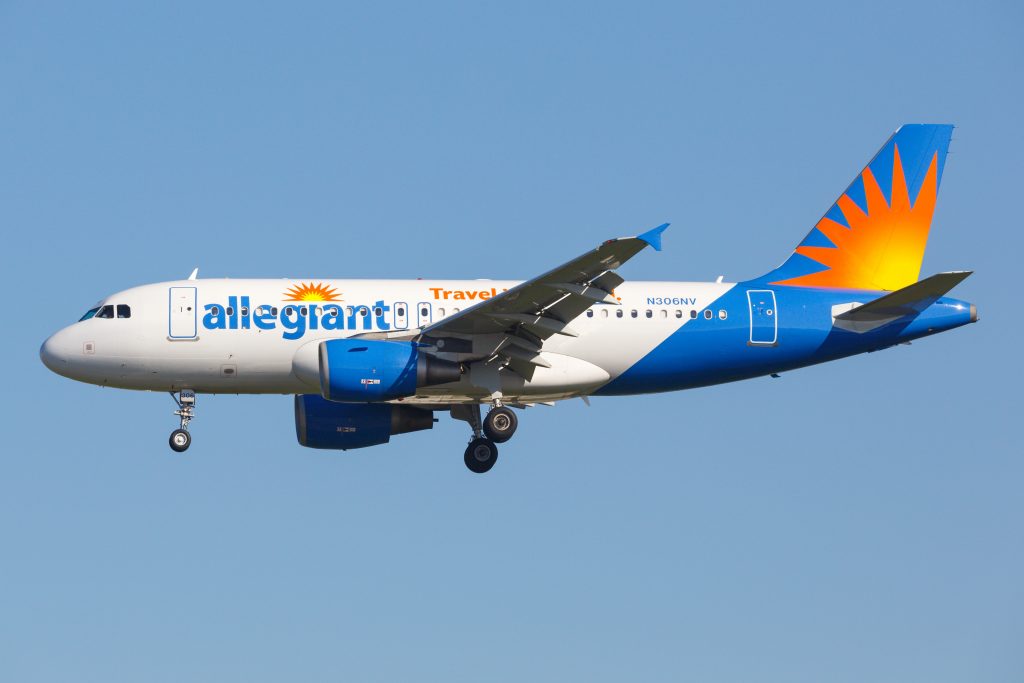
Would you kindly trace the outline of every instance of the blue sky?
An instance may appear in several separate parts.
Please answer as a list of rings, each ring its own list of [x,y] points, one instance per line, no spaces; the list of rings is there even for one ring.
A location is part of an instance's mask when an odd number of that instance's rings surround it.
[[[2,2],[0,8],[0,220],[8,298],[0,466],[0,679],[15,681],[541,680],[886,681],[1008,681],[1023,671],[1024,609],[1020,438],[1020,230],[1014,202],[1021,192],[1023,12],[1015,3],[620,3],[65,3]],[[460,462],[466,430],[450,420],[374,449],[332,455],[296,445],[289,397],[201,397],[188,455],[173,455],[165,440],[175,424],[170,397],[77,385],[48,372],[37,360],[39,343],[106,294],[140,283],[184,277],[196,265],[206,277],[530,277],[605,240],[672,221],[663,253],[644,252],[622,270],[630,279],[736,279],[758,275],[781,262],[892,131],[904,121],[957,124],[923,272],[976,269],[955,295],[978,302],[982,323],[892,350],[765,379],[677,394],[579,401],[529,410],[490,476],[472,476]]]

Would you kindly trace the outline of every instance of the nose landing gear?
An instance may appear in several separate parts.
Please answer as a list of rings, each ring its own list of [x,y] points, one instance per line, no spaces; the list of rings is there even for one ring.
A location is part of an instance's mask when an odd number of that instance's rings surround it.
[[[178,406],[178,410],[173,413],[180,417],[180,427],[172,432],[169,439],[169,444],[172,450],[180,453],[188,449],[191,443],[191,437],[188,431],[188,425],[194,417],[194,408],[196,401],[196,393],[191,390],[181,390],[177,396],[171,391],[171,396]]]
[[[172,432],[169,439],[169,442],[171,449],[179,453],[187,450],[191,442],[191,437],[188,431],[181,429],[177,429]]]

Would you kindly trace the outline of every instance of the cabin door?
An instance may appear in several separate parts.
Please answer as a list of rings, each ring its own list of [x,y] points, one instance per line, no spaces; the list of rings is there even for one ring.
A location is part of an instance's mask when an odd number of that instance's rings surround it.
[[[170,339],[194,339],[197,335],[197,317],[198,313],[196,309],[197,291],[196,287],[170,287],[169,292],[169,331],[168,335]]]
[[[749,344],[754,345],[777,345],[778,319],[775,294],[773,290],[748,290],[747,294],[748,298],[750,315],[750,333]]]

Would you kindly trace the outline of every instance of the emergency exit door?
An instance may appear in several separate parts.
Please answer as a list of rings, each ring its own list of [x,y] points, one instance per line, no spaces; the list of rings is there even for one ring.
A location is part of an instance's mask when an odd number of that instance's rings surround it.
[[[197,317],[198,313],[196,309],[197,291],[196,287],[170,287],[169,292],[169,339],[194,339],[197,335]]]
[[[429,302],[419,302],[417,305],[417,327],[423,327],[429,325],[432,320],[432,304]]]
[[[397,329],[408,329],[408,305],[404,302],[395,302],[393,306],[394,314],[394,327]]]

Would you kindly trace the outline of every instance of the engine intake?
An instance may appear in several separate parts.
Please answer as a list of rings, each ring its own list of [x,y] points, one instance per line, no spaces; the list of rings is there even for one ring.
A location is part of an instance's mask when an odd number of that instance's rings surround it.
[[[413,407],[388,404],[344,404],[328,401],[317,395],[295,395],[295,418],[296,434],[300,444],[309,448],[346,450],[387,443],[393,435],[433,428],[434,421],[432,411]]]
[[[346,339],[336,339],[322,342],[319,348],[319,365],[321,392],[325,399],[340,402],[365,402],[386,401],[413,395],[421,387],[459,381],[462,373],[462,365],[422,354],[415,343],[407,342]]]

